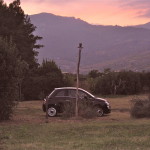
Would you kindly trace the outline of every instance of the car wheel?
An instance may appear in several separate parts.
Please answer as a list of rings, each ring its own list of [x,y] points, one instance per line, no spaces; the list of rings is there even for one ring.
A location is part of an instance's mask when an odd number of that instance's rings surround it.
[[[55,107],[49,107],[47,111],[48,115],[48,116],[53,117],[57,115],[57,111]]]
[[[100,107],[96,107],[96,113],[98,117],[102,117],[104,114],[104,112],[102,108]]]

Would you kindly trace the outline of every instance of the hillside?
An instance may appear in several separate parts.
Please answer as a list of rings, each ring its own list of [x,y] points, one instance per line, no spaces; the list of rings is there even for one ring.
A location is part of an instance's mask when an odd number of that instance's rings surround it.
[[[38,27],[35,34],[37,34],[43,37],[41,43],[46,46],[40,50],[38,58],[40,63],[43,58],[54,59],[63,71],[74,72],[76,71],[76,66],[78,51],[78,44],[82,42],[84,48],[82,52],[81,65],[81,72],[87,72],[92,69],[102,70],[105,68],[109,67],[116,70],[126,69],[139,70],[150,70],[149,65],[150,67],[150,53],[149,55],[150,47],[150,30],[139,27],[130,27],[112,26],[92,25],[82,20],[71,17],[65,17],[57,16],[52,14],[44,13],[39,14],[30,16],[33,24]]]
[[[150,29],[150,22],[148,22],[148,23],[135,26],[136,27],[141,28]]]

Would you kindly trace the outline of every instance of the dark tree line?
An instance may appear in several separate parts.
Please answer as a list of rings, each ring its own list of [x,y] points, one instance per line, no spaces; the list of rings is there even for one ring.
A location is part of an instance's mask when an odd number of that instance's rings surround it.
[[[33,33],[36,27],[30,22],[30,18],[26,15],[25,16],[24,12],[20,6],[20,0],[15,0],[7,6],[4,2],[3,0],[0,0],[0,120],[3,120],[8,119],[12,116],[13,109],[16,103],[19,99],[19,95],[21,90],[20,85],[22,84],[23,80],[28,72],[38,68],[38,64],[35,56],[37,55],[36,49],[41,47],[41,45],[36,44],[37,40],[41,40],[41,37],[37,36],[36,37]]]
[[[72,84],[71,80],[70,82],[70,77],[63,75],[60,69],[56,64],[54,61],[43,60],[43,63],[35,70],[31,72],[28,78],[24,78],[24,80],[22,86],[22,90],[23,98],[26,100],[36,100],[45,98],[54,88],[58,87],[67,86],[71,86]]]
[[[143,92],[150,91],[150,72],[141,72],[125,71],[120,71],[118,72],[112,71],[109,69],[105,69],[104,72],[98,72],[97,70],[93,70],[89,72],[90,84],[90,88],[93,93],[105,95],[111,94],[112,95],[123,95],[134,94],[138,94]]]

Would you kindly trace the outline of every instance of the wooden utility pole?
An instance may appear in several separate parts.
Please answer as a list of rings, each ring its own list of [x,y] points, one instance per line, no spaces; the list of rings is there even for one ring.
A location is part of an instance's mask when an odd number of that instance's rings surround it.
[[[21,82],[20,80],[18,85],[19,87],[19,101],[22,101],[21,96],[22,95],[21,92]]]
[[[45,122],[48,123],[48,97],[46,97],[46,105],[45,103],[46,109],[46,117],[45,120],[46,118]]]
[[[76,101],[75,114],[76,119],[78,116],[78,100],[79,96],[78,98],[79,93],[78,95],[79,81],[79,71],[81,56],[81,51],[83,47],[82,48],[82,43],[79,43],[79,48],[78,46],[79,50],[79,53],[77,67],[77,77],[76,90]]]

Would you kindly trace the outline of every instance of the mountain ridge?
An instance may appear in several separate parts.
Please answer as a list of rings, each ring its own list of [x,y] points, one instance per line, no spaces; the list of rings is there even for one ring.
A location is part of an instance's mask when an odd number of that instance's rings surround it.
[[[41,14],[31,15],[31,21],[37,28],[35,34],[39,35],[43,37],[41,43],[45,45],[44,49],[39,50],[39,54],[38,58],[40,63],[43,58],[53,59],[60,67],[64,71],[71,72],[75,72],[78,52],[78,44],[82,42],[84,47],[82,51],[81,66],[81,72],[87,72],[90,70],[95,69],[102,70],[107,67],[117,70],[126,69],[137,70],[141,71],[140,62],[132,65],[134,66],[128,67],[130,65],[126,62],[124,65],[120,66],[121,61],[125,56],[127,61],[131,56],[133,57],[137,55],[138,52],[141,55],[150,50],[150,31],[148,28],[149,23],[145,26],[146,25],[128,26],[125,27],[117,26],[92,25],[80,19],[72,17],[64,17],[46,13],[39,13]],[[150,61],[146,61],[144,66],[150,65]]]
[[[134,26],[140,28],[150,29],[150,22],[147,23],[138,25]]]

